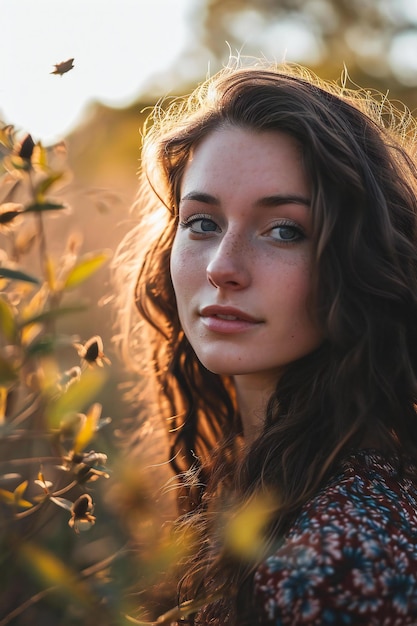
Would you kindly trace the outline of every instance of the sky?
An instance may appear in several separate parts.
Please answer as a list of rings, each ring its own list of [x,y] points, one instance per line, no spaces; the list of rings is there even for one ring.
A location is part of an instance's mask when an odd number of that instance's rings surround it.
[[[23,133],[27,132],[46,145],[61,141],[82,120],[91,102],[100,102],[109,106],[124,107],[136,100],[152,77],[170,69],[195,35],[190,20],[191,11],[200,5],[196,0],[0,0],[1,35],[0,40],[0,120],[13,125]],[[273,59],[284,59],[310,63],[320,57],[320,46],[307,20],[285,19],[266,25],[254,9],[249,9],[236,16],[231,26],[242,41],[242,50],[253,41],[259,42],[259,55]],[[387,53],[391,66],[405,85],[417,87],[417,33],[415,29],[406,31],[394,41]],[[202,46],[200,54],[182,61],[177,69],[193,79],[193,72],[201,78],[208,70],[209,52]],[[417,24],[417,0],[392,0],[397,10],[413,24]],[[74,57],[74,69],[62,76],[53,75],[54,65]],[[165,93],[170,93],[171,83]]]
[[[187,13],[191,0],[0,0],[1,31],[0,44],[0,119],[24,132],[30,132],[33,137],[46,145],[59,141],[78,124],[91,101],[99,101],[110,106],[126,106],[136,98],[149,77],[169,67],[185,46],[187,30]],[[54,64],[74,58],[74,69],[62,76],[53,75]]]

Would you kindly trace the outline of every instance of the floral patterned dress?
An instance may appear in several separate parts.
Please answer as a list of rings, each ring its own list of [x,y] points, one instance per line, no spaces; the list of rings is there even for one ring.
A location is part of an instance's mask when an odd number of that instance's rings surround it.
[[[255,575],[255,601],[262,625],[357,626],[404,626],[417,623],[417,484],[398,473],[396,460],[387,458],[372,450],[360,450],[351,455],[343,465],[342,469],[317,496],[304,507],[280,548],[259,567]]]

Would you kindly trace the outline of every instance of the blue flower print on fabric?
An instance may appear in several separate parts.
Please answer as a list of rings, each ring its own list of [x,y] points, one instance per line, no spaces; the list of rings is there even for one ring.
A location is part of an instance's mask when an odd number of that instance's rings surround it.
[[[342,465],[342,469],[313,500],[306,504],[277,551],[260,566],[255,575],[255,601],[260,617],[259,624],[266,626],[361,626],[398,626],[417,625],[417,485],[409,478],[398,474],[396,459],[388,459],[376,451],[362,450],[354,453]]]

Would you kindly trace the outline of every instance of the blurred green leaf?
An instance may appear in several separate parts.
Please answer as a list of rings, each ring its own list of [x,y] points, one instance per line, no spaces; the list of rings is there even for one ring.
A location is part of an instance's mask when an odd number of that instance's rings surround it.
[[[82,582],[70,568],[53,554],[45,549],[31,543],[23,543],[19,546],[20,554],[30,567],[38,584],[42,581],[44,585],[56,588],[75,597],[84,604],[88,603],[90,599],[86,589]]]
[[[37,284],[41,284],[41,282],[38,278],[24,272],[20,270],[16,270],[2,266],[0,268],[0,277],[7,278],[11,280],[17,280],[30,283]]]
[[[55,350],[56,342],[56,338],[52,335],[45,335],[32,341],[26,348],[26,352],[28,356],[38,356],[51,354]]]
[[[52,401],[47,408],[47,417],[51,428],[59,428],[60,423],[64,416],[72,412],[79,412],[93,400],[104,385],[106,378],[105,373],[101,370],[96,369],[85,371],[80,380],[72,384],[63,395],[57,399]]]
[[[36,199],[40,204],[44,204],[43,199],[44,201],[44,195],[57,181],[61,180],[64,174],[63,172],[54,172],[38,184],[35,190]]]
[[[90,408],[86,415],[86,418],[80,430],[75,439],[73,449],[74,453],[79,453],[84,449],[93,437],[98,427],[99,422],[102,410],[102,405],[98,403],[94,403]]]
[[[103,251],[99,253],[85,255],[72,269],[69,273],[64,283],[64,289],[68,289],[76,287],[85,281],[101,267],[110,257],[110,251]]]
[[[9,304],[2,298],[0,298],[0,326],[2,331],[5,336],[9,341],[13,341],[16,335],[16,327],[14,315],[13,311]]]
[[[10,361],[7,360],[0,356],[0,385],[6,385],[17,380],[18,376],[17,372]]]
[[[58,318],[67,315],[72,315],[73,313],[84,312],[87,308],[87,304],[72,305],[74,306],[64,307],[58,308],[42,312],[36,315],[31,316],[20,321],[18,325],[20,329],[21,328],[28,325],[36,323],[40,323]],[[0,311],[0,321],[1,319],[1,309]]]
[[[59,203],[47,202],[36,202],[26,207],[22,213],[31,212],[39,212],[55,210],[61,210],[67,208],[67,205]]]
[[[26,348],[26,352],[27,356],[32,356],[36,355],[38,356],[51,354],[58,348],[72,345],[73,342],[71,337],[64,335],[45,334],[35,338]]]

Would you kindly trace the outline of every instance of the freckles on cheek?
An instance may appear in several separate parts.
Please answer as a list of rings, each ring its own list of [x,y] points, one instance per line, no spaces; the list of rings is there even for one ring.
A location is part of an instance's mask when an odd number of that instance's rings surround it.
[[[171,254],[171,272],[178,274],[193,274],[195,270],[201,266],[202,259],[200,250],[194,246],[183,243],[177,243],[173,248]]]
[[[181,298],[190,292],[192,282],[195,271],[195,267],[196,261],[191,253],[185,248],[181,247],[181,249],[173,250],[170,267],[171,273],[171,278],[177,298]]]
[[[186,280],[186,276],[190,273],[190,267],[192,267],[189,256],[182,254],[177,254],[171,258],[171,275],[174,283],[180,283]]]

